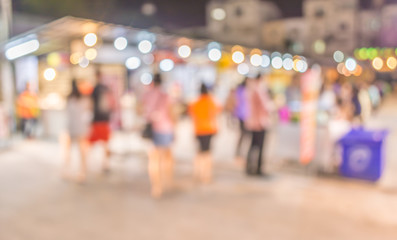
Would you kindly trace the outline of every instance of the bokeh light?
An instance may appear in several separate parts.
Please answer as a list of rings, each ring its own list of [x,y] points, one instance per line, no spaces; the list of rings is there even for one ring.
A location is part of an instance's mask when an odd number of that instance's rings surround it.
[[[93,48],[90,48],[86,50],[85,53],[85,57],[89,60],[94,60],[97,56],[97,50]]]
[[[277,52],[273,52],[271,55],[271,57],[272,59],[276,57],[281,57],[282,56],[281,53]]]
[[[216,42],[210,42],[207,47],[208,50],[215,49],[221,50],[221,46],[222,47],[220,43]]]
[[[363,70],[361,66],[359,65],[357,65],[356,69],[353,73],[354,76],[360,76],[361,75]]]
[[[285,70],[289,70],[288,71],[293,69],[293,65],[294,65],[292,58],[285,58],[283,61],[283,67]]]
[[[222,54],[220,50],[215,48],[210,50],[209,49],[208,56],[210,60],[215,62],[220,60],[222,56]]]
[[[126,60],[125,65],[128,69],[133,70],[139,68],[141,64],[141,60],[137,57],[131,57]]]
[[[45,69],[45,70],[43,75],[45,79],[45,80],[50,81],[54,80],[56,76],[56,72],[54,68],[49,68]]]
[[[174,62],[170,59],[165,59],[161,61],[159,65],[160,69],[161,70],[165,72],[171,71],[174,67]]]
[[[292,59],[293,57],[291,54],[287,53],[285,53],[282,57],[283,59],[287,59],[288,58]]]
[[[261,66],[265,68],[270,66],[271,61],[269,56],[265,54],[263,55],[262,56],[262,62]]]
[[[151,73],[145,72],[146,73],[142,73],[141,77],[140,75],[140,80],[142,84],[147,85],[148,85],[152,82],[153,78],[153,75]]]
[[[90,47],[94,46],[97,42],[97,35],[94,33],[89,33],[84,36],[84,44],[89,47]]]
[[[352,58],[348,58],[345,63],[345,66],[348,71],[352,72],[356,69],[357,65],[357,64],[356,60]]]
[[[301,59],[298,59],[294,65],[295,67],[294,69],[298,72],[299,72],[303,73],[307,71],[308,67],[308,66],[307,62]]]
[[[392,70],[396,69],[397,65],[397,59],[394,57],[389,57],[387,60],[387,66]]]
[[[250,61],[253,66],[257,67],[261,65],[262,63],[262,56],[258,54],[254,54],[250,57]]]
[[[81,57],[79,60],[79,66],[83,68],[89,67],[88,66],[89,64],[89,60],[85,57]]]
[[[142,55],[142,60],[145,64],[150,65],[154,63],[154,55],[152,54],[147,54],[143,56]]]
[[[232,54],[232,58],[233,62],[237,63],[238,64],[243,62],[245,58],[244,54],[240,51],[236,51]]]
[[[366,50],[366,54],[368,58],[368,59],[372,60],[376,58],[377,56],[378,58],[378,50],[375,48],[369,48]]]
[[[335,61],[335,62],[339,63],[343,62],[344,58],[344,56],[343,52],[342,52],[338,50],[334,52],[333,57]]]
[[[70,62],[75,65],[79,63],[80,59],[82,56],[83,55],[79,52],[76,52],[70,55]]]
[[[315,53],[320,54],[324,54],[326,50],[326,43],[322,40],[316,40],[314,43],[313,47],[315,52]]]
[[[359,57],[361,60],[365,60],[368,59],[367,50],[366,48],[362,48],[360,49],[359,49],[358,53]]]
[[[381,70],[383,67],[384,63],[382,59],[378,57],[377,57],[373,59],[372,64],[373,68],[377,70]]]
[[[61,57],[59,53],[55,52],[51,53],[47,56],[47,61],[48,65],[54,67],[58,66],[61,62]]]
[[[237,68],[238,73],[242,74],[240,75],[245,75],[249,73],[249,67],[246,63],[242,63],[238,65]]]
[[[127,39],[124,37],[119,37],[115,39],[114,43],[114,47],[118,50],[120,50],[120,51],[125,49],[127,47],[128,43]]]
[[[214,8],[211,12],[211,17],[216,20],[220,21],[225,19],[226,17],[226,13],[224,9],[220,8]]]
[[[283,65],[283,61],[281,57],[277,56],[273,58],[272,57],[271,63],[272,67],[276,69],[281,69]]]
[[[343,70],[345,66],[343,62],[341,64],[340,62],[337,66],[337,70],[339,74],[343,74]]]
[[[142,40],[140,43],[139,41],[138,48],[140,52],[145,54],[151,52],[153,46],[151,42],[147,40]]]
[[[157,9],[156,5],[150,2],[147,2],[142,5],[141,10],[142,14],[146,16],[152,16],[156,13]]]
[[[191,49],[190,47],[186,45],[183,45],[178,48],[178,53],[180,57],[185,58],[189,57],[191,54]]]

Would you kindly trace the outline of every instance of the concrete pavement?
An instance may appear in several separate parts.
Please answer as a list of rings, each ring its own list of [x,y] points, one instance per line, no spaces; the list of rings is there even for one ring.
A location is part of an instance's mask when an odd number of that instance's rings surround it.
[[[338,178],[322,178],[300,173],[295,173],[270,166],[273,175],[270,179],[252,178],[244,176],[241,169],[232,162],[233,148],[227,143],[235,140],[235,133],[222,130],[215,143],[216,168],[214,183],[208,186],[197,185],[191,178],[191,157],[195,155],[190,127],[182,126],[175,150],[177,161],[175,188],[160,200],[153,200],[149,193],[149,182],[146,172],[147,162],[142,150],[145,146],[136,135],[119,135],[113,144],[112,171],[109,175],[102,175],[99,170],[102,153],[99,147],[93,149],[89,160],[90,172],[87,183],[81,186],[61,179],[59,147],[56,142],[34,141],[19,142],[11,149],[0,153],[0,240],[20,240],[117,239],[269,239],[285,240],[294,239],[314,240],[357,239],[370,240],[374,239],[397,240],[397,191],[395,178],[396,162],[395,147],[397,132],[393,119],[397,119],[397,112],[393,108],[397,102],[397,98],[390,98],[369,125],[373,127],[386,127],[392,130],[387,145],[388,166],[384,177],[378,185]]]

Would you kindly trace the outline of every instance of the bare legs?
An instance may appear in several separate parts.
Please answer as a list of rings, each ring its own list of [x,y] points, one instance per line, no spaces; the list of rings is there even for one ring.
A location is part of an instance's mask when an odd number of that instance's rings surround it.
[[[77,178],[77,181],[80,182],[84,182],[86,178],[87,172],[87,165],[86,158],[89,146],[88,141],[84,138],[80,138],[82,139],[79,139],[80,160],[80,172]]]
[[[106,173],[107,172],[109,172],[110,168],[110,153],[109,144],[108,142],[104,142],[103,144],[105,153],[105,156],[103,160],[102,167],[102,171]]]
[[[148,169],[150,179],[152,186],[151,195],[156,198],[161,196],[165,188],[169,188],[171,186],[173,179],[173,172],[174,162],[172,157],[171,148],[162,148],[156,147],[150,150],[148,154],[149,158],[149,162]]]
[[[87,169],[86,162],[86,158],[88,147],[88,143],[86,139],[81,137],[78,141],[79,150],[80,154],[80,168],[79,173],[76,178],[76,181],[81,183],[85,181]],[[65,178],[69,177],[68,176],[68,172],[70,167],[71,159],[71,150],[72,142],[70,136],[67,134],[62,134],[60,138],[60,141],[63,146],[64,166],[63,165],[62,176]]]
[[[59,141],[62,147],[62,155],[64,159],[64,161],[62,171],[62,176],[63,178],[67,178],[68,176],[68,170],[70,166],[71,158],[71,141],[70,136],[66,133],[62,133],[59,138]]]
[[[212,178],[212,159],[211,154],[208,150],[207,152],[202,152],[197,155],[194,161],[194,174],[195,178],[199,180],[202,183],[207,184],[211,182]]]

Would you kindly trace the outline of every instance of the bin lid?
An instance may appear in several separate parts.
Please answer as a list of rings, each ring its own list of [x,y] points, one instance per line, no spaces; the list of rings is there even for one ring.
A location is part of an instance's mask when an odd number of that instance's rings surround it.
[[[358,141],[363,142],[380,142],[384,140],[387,136],[389,131],[385,130],[366,130],[363,128],[354,128],[339,140],[340,143],[349,143],[353,141],[356,142]]]

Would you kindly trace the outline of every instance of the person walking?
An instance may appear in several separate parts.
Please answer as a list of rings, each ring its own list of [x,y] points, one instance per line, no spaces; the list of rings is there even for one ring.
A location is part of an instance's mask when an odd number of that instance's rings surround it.
[[[89,131],[91,116],[90,109],[90,102],[88,98],[83,96],[80,92],[78,88],[76,80],[72,80],[72,90],[67,99],[67,105],[66,109],[67,119],[67,134],[64,140],[65,159],[63,171],[63,176],[68,178],[68,172],[71,160],[71,148],[73,143],[77,143],[79,147],[80,157],[80,171],[76,179],[77,181],[81,183],[85,181],[87,172],[86,159],[87,152],[88,148],[88,143],[87,139]]]
[[[195,134],[198,140],[200,148],[198,153],[194,161],[194,170],[195,176],[203,183],[210,183],[212,176],[212,158],[210,150],[211,140],[213,136],[217,133],[217,117],[221,109],[215,102],[212,96],[208,93],[208,89],[206,85],[202,83],[199,98],[189,106],[189,113],[193,120],[195,130]]]
[[[241,148],[245,138],[248,134],[248,132],[246,128],[245,127],[244,121],[246,120],[248,112],[248,104],[246,94],[246,88],[247,78],[245,78],[243,82],[238,86],[235,93],[236,95],[236,103],[234,111],[234,115],[235,115],[239,122],[240,132],[239,138],[236,151],[236,156],[237,162],[243,162],[243,156]]]
[[[250,79],[247,85],[247,89],[246,94],[248,105],[248,113],[244,123],[246,128],[252,135],[252,140],[247,157],[246,166],[246,170],[247,174],[252,175],[263,175],[262,164],[263,150],[266,132],[266,128],[268,127],[270,118],[269,119],[268,104],[269,99],[267,95],[267,89],[262,85],[261,80],[262,79],[259,73],[255,79]]]
[[[109,171],[110,159],[110,155],[109,142],[111,135],[110,120],[114,105],[113,97],[109,88],[104,84],[102,76],[100,71],[96,71],[96,77],[97,83],[91,95],[92,100],[93,104],[93,118],[91,127],[91,131],[89,139],[90,143],[100,142],[104,143],[105,155],[102,166],[103,171],[105,172]]]
[[[173,166],[174,164],[171,149],[174,137],[174,126],[175,118],[172,107],[171,99],[167,93],[162,90],[162,79],[160,74],[154,74],[153,81],[148,91],[143,95],[144,113],[144,117],[146,118],[148,125],[151,130],[151,139],[154,145],[148,152],[149,161],[148,170],[152,186],[151,192],[152,196],[156,198],[161,196],[164,192],[164,188],[167,188],[171,186],[173,175]]]
[[[27,138],[31,138],[34,136],[35,128],[40,112],[39,106],[38,99],[37,95],[32,91],[29,83],[27,83],[26,88],[18,97],[16,105],[17,105],[17,114],[20,119],[21,123],[21,128],[23,135]]]

